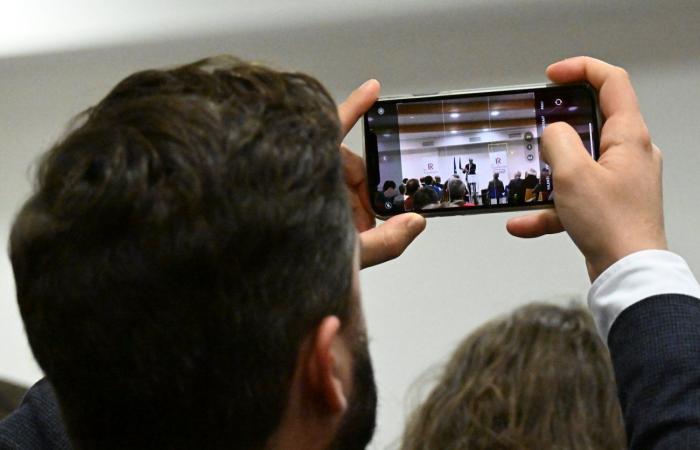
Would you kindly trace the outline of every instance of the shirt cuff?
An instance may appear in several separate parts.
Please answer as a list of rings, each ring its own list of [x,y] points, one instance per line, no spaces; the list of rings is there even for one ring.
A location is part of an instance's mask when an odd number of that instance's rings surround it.
[[[656,295],[667,294],[680,294],[700,298],[700,286],[683,258],[671,252],[662,250],[644,250],[626,256],[605,270],[593,283],[588,293],[588,302],[599,333],[605,343],[612,325],[621,312],[628,307],[642,300]]]

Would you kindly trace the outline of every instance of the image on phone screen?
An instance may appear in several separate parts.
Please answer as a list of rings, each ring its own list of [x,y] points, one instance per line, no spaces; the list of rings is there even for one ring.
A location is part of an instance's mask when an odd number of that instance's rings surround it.
[[[371,204],[377,216],[389,216],[408,211],[439,215],[490,211],[548,205],[553,202],[552,170],[541,157],[540,137],[547,124],[562,121],[569,123],[578,133],[585,147],[595,160],[598,155],[598,112],[594,93],[588,85],[565,85],[482,93],[458,94],[427,97],[379,100],[364,117],[365,147]]]

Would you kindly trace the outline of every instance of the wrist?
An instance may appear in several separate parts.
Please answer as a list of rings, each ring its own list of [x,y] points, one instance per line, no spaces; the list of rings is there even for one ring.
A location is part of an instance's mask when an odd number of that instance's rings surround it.
[[[635,242],[635,244],[622,247],[618,247],[604,254],[596,255],[586,258],[586,262],[590,281],[594,282],[606,269],[627,256],[640,251],[649,250],[668,250],[668,248],[665,236],[656,239],[645,241]]]

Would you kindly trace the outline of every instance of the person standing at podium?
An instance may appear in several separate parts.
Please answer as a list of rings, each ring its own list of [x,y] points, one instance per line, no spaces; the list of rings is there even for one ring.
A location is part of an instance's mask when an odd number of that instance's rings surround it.
[[[474,191],[476,187],[474,182],[474,178],[470,181],[468,176],[476,174],[476,165],[473,160],[473,158],[469,158],[468,163],[462,168],[462,172],[465,174],[465,183],[466,183],[470,199],[473,201]],[[474,185],[472,188],[472,183]]]

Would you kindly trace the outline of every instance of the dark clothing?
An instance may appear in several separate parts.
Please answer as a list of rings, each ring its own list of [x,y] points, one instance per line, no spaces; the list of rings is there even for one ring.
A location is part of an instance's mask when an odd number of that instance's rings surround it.
[[[524,198],[525,192],[524,181],[521,179],[512,179],[509,183],[508,188],[508,204],[519,204],[524,203]]]
[[[488,188],[489,198],[499,198],[503,196],[505,190],[503,182],[497,179],[494,179],[489,182]]]
[[[472,191],[475,186],[474,184],[475,178],[469,179],[469,175],[476,175],[476,163],[467,163],[462,170],[465,175],[465,180],[467,187],[467,191],[470,198],[476,193],[472,192]]]
[[[474,163],[467,163],[462,170],[462,172],[466,175],[475,175],[476,171],[476,164]]]
[[[537,176],[530,174],[525,177],[524,182],[524,189],[533,189],[537,186],[538,182]]]
[[[72,448],[64,428],[57,401],[51,385],[45,378],[38,382],[28,391],[19,407],[9,416],[0,422],[0,449],[5,450],[68,450]]]
[[[609,333],[608,342],[616,378],[630,449],[679,450],[700,448],[700,299],[682,295],[668,294],[648,298],[625,309],[615,321]]]
[[[540,193],[542,193],[542,201],[548,201],[553,188],[551,175],[544,176],[544,175],[540,177],[539,182],[534,190],[534,194],[537,200]]]

